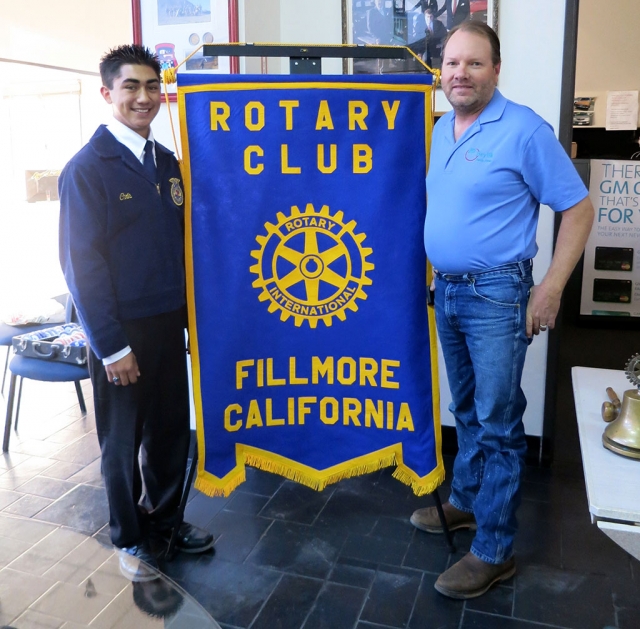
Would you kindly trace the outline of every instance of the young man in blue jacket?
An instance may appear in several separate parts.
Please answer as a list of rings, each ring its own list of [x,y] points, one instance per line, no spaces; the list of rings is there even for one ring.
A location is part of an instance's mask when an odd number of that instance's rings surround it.
[[[156,577],[140,560],[157,569],[152,540],[168,540],[173,526],[179,526],[177,549],[197,554],[213,547],[213,535],[185,522],[176,522],[184,479],[190,437],[189,400],[184,329],[186,321],[183,233],[183,195],[180,170],[173,154],[154,140],[150,126],[160,107],[160,64],[146,48],[126,45],[113,49],[101,59],[102,96],[113,108],[113,121],[99,127],[89,143],[72,158],[60,175],[60,258],[65,277],[90,343],[89,365],[93,387],[97,430],[102,456],[102,467],[109,504],[111,540],[119,549],[122,572],[134,580],[150,580]]]

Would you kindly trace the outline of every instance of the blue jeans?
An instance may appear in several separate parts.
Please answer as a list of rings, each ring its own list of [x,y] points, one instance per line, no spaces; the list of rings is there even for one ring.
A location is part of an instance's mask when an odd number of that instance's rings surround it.
[[[531,261],[505,265],[484,271],[455,275],[436,272],[435,304],[437,328],[443,351],[452,399],[450,410],[455,417],[459,450],[454,463],[454,475],[449,501],[456,508],[475,515],[478,527],[470,552],[485,562],[499,564],[509,559],[513,552],[513,541],[517,526],[516,511],[520,501],[520,482],[523,471],[526,442],[522,418],[526,405],[526,399],[520,385],[526,351],[530,341],[526,335],[526,308],[530,290],[533,285]]]

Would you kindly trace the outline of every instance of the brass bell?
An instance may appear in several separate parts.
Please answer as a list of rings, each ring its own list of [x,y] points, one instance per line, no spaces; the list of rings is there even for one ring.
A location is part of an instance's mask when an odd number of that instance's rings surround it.
[[[613,420],[605,429],[602,438],[604,447],[619,455],[640,460],[640,392],[636,389],[624,391],[621,407],[617,419]]]

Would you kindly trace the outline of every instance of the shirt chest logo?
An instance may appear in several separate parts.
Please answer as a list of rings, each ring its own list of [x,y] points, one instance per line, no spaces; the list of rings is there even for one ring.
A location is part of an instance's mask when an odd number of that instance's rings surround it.
[[[133,198],[131,194],[132,193],[123,193],[125,192],[121,193],[119,197],[120,201],[122,201],[129,200]]]
[[[470,162],[474,162],[489,163],[493,161],[493,153],[488,151],[482,151],[477,148],[471,148],[466,151],[465,156],[465,160]]]

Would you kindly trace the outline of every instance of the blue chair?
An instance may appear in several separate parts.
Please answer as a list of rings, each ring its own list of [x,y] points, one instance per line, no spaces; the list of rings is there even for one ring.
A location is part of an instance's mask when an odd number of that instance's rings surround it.
[[[13,409],[16,398],[16,392],[17,378],[21,377],[17,398],[17,406],[15,416],[15,426],[17,430],[23,379],[28,379],[51,382],[74,382],[81,412],[86,415],[86,408],[80,382],[90,377],[87,365],[78,365],[36,358],[31,358],[15,355],[9,364],[11,375],[7,405],[3,445],[2,452],[8,452],[13,416]],[[69,296],[67,303],[67,323],[75,319],[75,309]],[[50,325],[42,327],[53,327]]]

